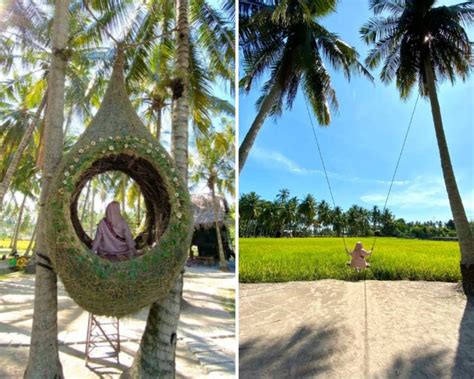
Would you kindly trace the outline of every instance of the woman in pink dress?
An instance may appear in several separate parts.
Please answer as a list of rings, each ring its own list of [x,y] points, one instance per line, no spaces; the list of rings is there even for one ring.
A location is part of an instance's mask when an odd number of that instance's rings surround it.
[[[352,257],[350,264],[350,268],[354,268],[358,271],[359,271],[366,268],[370,265],[365,259],[366,257],[371,255],[371,252],[364,249],[362,244],[361,242],[357,242],[353,251],[351,253],[347,250],[346,250],[348,254]]]
[[[92,250],[97,253],[100,257],[114,261],[118,261],[130,259],[137,253],[134,241],[127,223],[121,214],[119,202],[113,201],[106,207],[106,216],[102,219],[98,225],[96,235],[92,245]]]

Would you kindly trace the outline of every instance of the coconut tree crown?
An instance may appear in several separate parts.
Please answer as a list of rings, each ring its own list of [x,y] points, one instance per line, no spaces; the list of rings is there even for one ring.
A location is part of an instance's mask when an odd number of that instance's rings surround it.
[[[414,85],[418,83],[421,96],[428,96],[424,65],[428,58],[434,72],[435,80],[439,81],[448,79],[454,84],[457,75],[464,81],[468,76],[473,66],[472,47],[464,27],[473,23],[474,19],[474,3],[470,1],[455,5],[434,7],[436,0],[370,0],[370,7],[375,15],[360,30],[362,39],[368,44],[374,44],[367,57],[365,62],[370,69],[376,68],[383,61],[383,65],[380,75],[382,82],[389,83],[394,79],[403,99],[408,97]],[[387,11],[389,16],[383,16]]]
[[[335,92],[332,87],[331,78],[325,67],[325,62],[329,62],[334,68],[342,70],[345,76],[349,79],[353,73],[361,73],[371,78],[369,74],[358,60],[358,54],[355,49],[318,23],[318,19],[334,11],[337,0],[320,1],[302,0],[280,0],[276,1],[243,1],[240,5],[240,38],[244,61],[243,67],[245,74],[241,83],[245,91],[250,91],[253,82],[269,69],[270,78],[263,87],[261,96],[257,103],[258,108],[276,85],[280,90],[269,114],[274,116],[281,115],[284,102],[289,110],[292,106],[300,85],[309,101],[320,124],[327,126],[330,122],[330,108],[336,110],[338,106]]]

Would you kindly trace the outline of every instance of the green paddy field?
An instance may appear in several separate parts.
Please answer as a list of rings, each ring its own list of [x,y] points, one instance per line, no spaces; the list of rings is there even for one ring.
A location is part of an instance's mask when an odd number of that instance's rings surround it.
[[[350,257],[345,253],[342,239],[338,238],[239,238],[239,282],[250,283],[298,281],[306,281],[323,279],[358,280],[363,279],[365,274],[366,279],[389,280],[420,280],[454,282],[459,281],[461,277],[459,265],[460,261],[459,245],[455,242],[389,238],[378,238],[374,252],[370,260],[371,268],[364,273],[359,273],[345,266]],[[345,238],[350,250],[359,239],[367,250],[371,247],[374,238]]]

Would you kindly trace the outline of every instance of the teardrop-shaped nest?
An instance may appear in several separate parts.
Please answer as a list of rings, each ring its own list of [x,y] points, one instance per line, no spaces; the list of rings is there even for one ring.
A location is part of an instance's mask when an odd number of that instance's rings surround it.
[[[110,83],[101,106],[91,124],[70,152],[64,156],[52,181],[47,207],[46,223],[49,253],[53,266],[71,297],[84,309],[94,314],[119,317],[135,312],[156,301],[165,298],[182,270],[188,254],[192,232],[192,218],[188,191],[179,173],[167,152],[151,135],[136,114],[128,98],[124,83],[122,58],[119,53]],[[147,225],[142,243],[144,254],[128,261],[112,262],[98,256],[90,250],[90,240],[84,232],[77,216],[77,199],[86,182],[96,175],[111,170],[122,171],[136,181],[144,197],[147,210]]]

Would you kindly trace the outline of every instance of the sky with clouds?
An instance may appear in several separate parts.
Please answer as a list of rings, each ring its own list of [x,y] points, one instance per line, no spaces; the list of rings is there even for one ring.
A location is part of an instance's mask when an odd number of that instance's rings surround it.
[[[370,209],[373,205],[383,206],[404,136],[417,96],[415,91],[407,101],[401,101],[394,83],[387,85],[382,84],[378,78],[379,70],[374,71],[375,83],[354,76],[349,84],[342,75],[329,68],[339,102],[339,109],[328,128],[317,127],[317,132],[336,203],[346,209],[355,203]],[[331,201],[309,121],[304,99],[300,91],[292,110],[286,110],[278,120],[267,119],[258,137],[240,177],[240,194],[255,191],[266,199],[273,199],[280,188],[288,188],[291,194],[301,198],[310,192],[319,200]],[[419,99],[412,126],[388,204],[389,208],[399,217],[403,217],[407,220],[448,220],[451,215],[441,170],[429,101]],[[472,77],[466,83],[459,81],[453,86],[447,82],[439,85],[438,92],[446,135],[458,184],[469,218],[474,221],[474,81]],[[358,29],[371,17],[366,0],[340,1],[336,13],[322,20],[324,25],[358,50],[363,61],[369,48],[359,39]],[[256,114],[255,102],[259,95],[258,86],[248,95],[241,95],[239,103],[239,140],[243,139]],[[442,0],[437,5],[451,5],[460,1]],[[474,33],[471,27],[468,31],[472,41]]]

